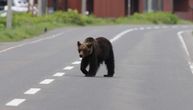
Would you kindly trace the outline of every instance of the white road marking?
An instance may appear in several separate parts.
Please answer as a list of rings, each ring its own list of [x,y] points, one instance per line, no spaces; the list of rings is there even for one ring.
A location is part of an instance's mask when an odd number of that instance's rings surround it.
[[[160,29],[160,27],[158,26],[154,26],[153,29]]]
[[[61,72],[59,72],[53,75],[53,76],[57,77],[61,77],[65,75],[67,73]]]
[[[180,40],[185,51],[188,57],[190,57],[190,55],[184,40],[182,35],[184,32],[185,31],[181,31],[177,33],[178,36]]]
[[[176,25],[172,26],[172,28],[179,28],[177,27],[179,26]]]
[[[73,66],[67,66],[63,69],[66,70],[70,70],[74,68]]]
[[[165,28],[164,29],[168,28],[168,26],[161,26],[161,28]]]
[[[144,29],[152,29],[152,27],[147,27]]]
[[[27,44],[21,44],[16,46],[10,47],[8,48],[0,51],[0,54],[8,51],[13,49],[21,47]]]
[[[1,54],[8,51],[21,47],[25,46],[26,45],[37,43],[43,41],[55,38],[60,36],[65,33],[63,32],[61,33],[55,34],[48,37],[36,40],[29,42],[21,44],[14,46],[1,50],[0,49],[0,54]]]
[[[139,30],[145,30],[145,28],[144,27],[140,27]]]
[[[186,31],[181,31],[177,33],[178,36],[181,42],[186,54],[187,54],[188,58],[188,60],[187,58],[190,69],[193,75],[193,64],[190,57],[190,54],[184,40],[182,34]]]
[[[184,28],[188,28],[188,26],[187,25],[183,25],[180,27]]]
[[[46,79],[42,81],[38,84],[49,84],[53,82],[55,80],[53,79]]]
[[[190,60],[189,62],[189,66],[192,73],[193,75],[193,64]]]
[[[18,106],[25,101],[27,100],[25,99],[13,99],[13,100],[7,103],[6,102],[6,106],[16,106],[14,107]]]
[[[24,94],[33,95],[40,91],[42,89],[38,88],[31,88],[24,93]]]
[[[124,31],[123,31],[115,36],[115,37],[110,40],[112,43],[119,39],[124,35],[135,30],[135,28],[131,28],[133,29],[128,29]]]
[[[76,61],[71,63],[74,65],[76,65],[81,63],[81,61]]]

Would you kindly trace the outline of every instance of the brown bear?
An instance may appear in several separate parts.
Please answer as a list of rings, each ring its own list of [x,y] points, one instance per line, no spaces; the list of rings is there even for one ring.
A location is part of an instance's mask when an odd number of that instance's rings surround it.
[[[81,43],[78,41],[77,43],[79,55],[82,59],[80,68],[83,73],[87,77],[93,77],[95,76],[98,69],[101,63],[105,62],[108,72],[108,74],[103,76],[106,77],[113,77],[114,73],[114,57],[113,48],[111,42],[107,39],[103,37],[99,37],[95,39],[91,37],[87,37],[83,43]],[[89,64],[89,70],[86,69]]]

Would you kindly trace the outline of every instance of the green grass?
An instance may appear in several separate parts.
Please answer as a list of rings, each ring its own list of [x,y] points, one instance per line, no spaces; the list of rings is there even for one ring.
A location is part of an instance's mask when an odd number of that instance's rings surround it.
[[[47,15],[43,16],[32,16],[31,14],[27,13],[15,13],[13,16],[13,28],[11,29],[6,29],[5,27],[6,23],[6,19],[1,17],[0,20],[0,42],[14,41],[18,41],[24,39],[30,38],[34,36],[36,36],[43,33],[45,26],[49,30],[62,27],[69,26],[80,26],[95,25],[116,24],[178,24],[191,23],[180,19],[174,15],[170,13],[157,12],[155,13],[149,13],[141,14],[137,13],[132,16],[113,19],[97,18],[91,15],[92,16],[85,16],[78,14],[78,12],[73,10],[69,10],[66,12],[59,11],[52,14]]]

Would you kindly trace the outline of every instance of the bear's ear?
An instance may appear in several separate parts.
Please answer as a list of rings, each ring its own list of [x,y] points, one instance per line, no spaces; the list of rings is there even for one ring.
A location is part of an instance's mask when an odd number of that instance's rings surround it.
[[[78,48],[81,44],[78,40],[77,43]]]

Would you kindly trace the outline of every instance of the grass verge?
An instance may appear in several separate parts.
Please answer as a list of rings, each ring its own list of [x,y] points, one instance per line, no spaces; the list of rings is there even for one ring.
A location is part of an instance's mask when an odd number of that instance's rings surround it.
[[[45,27],[49,30],[56,28],[75,25],[76,26],[96,25],[113,24],[183,24],[187,22],[185,21],[180,19],[174,15],[170,13],[159,12],[153,13],[154,12],[150,13],[141,14],[137,13],[132,16],[127,17],[123,17],[115,19],[113,19],[97,18],[91,15],[92,16],[84,16],[77,13],[79,12],[72,10],[70,10],[66,12],[59,11],[52,14],[47,15],[43,16],[32,16],[31,14],[27,13],[17,13],[13,15],[13,28],[11,29],[7,29],[5,28],[6,24],[6,18],[0,18],[0,42],[17,41],[24,39],[30,38],[34,36],[36,36],[44,32]]]

